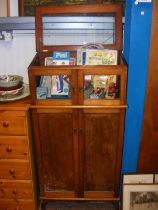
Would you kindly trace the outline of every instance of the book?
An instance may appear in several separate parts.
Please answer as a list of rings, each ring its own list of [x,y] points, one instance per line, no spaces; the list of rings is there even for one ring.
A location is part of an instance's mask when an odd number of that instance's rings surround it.
[[[77,50],[77,65],[117,65],[118,54],[117,50],[99,49],[83,49],[81,48]]]
[[[68,96],[69,94],[69,77],[65,75],[53,75],[52,78],[51,94],[51,96]]]
[[[70,61],[70,52],[68,51],[54,51],[53,54],[53,64],[56,65],[69,65]]]
[[[70,60],[70,52],[68,51],[54,51],[53,54],[53,60]]]
[[[104,49],[106,50],[100,49],[87,49],[86,52],[86,60],[85,64],[88,65],[117,65],[117,60],[118,54],[117,50],[108,50]]]
[[[86,59],[86,49],[79,48],[77,51],[77,65],[85,65]]]
[[[37,87],[36,91],[37,89],[37,99],[46,99],[47,97],[48,92],[48,88],[46,87]]]
[[[62,65],[75,65],[76,63],[76,59],[74,58],[70,58],[70,60],[69,61],[57,60],[54,61],[52,57],[46,57],[45,60],[45,64],[43,65],[47,66]]]

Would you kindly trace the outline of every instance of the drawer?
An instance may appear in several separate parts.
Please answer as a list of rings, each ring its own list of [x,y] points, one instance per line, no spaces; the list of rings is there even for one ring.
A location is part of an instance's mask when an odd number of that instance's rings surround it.
[[[0,180],[0,199],[32,199],[33,197],[33,193],[32,182],[30,181],[12,181]]]
[[[23,159],[28,158],[29,151],[28,146],[28,141],[29,141],[27,137],[25,136],[0,136],[0,158],[12,158]]]
[[[4,199],[0,199],[0,210],[35,210],[35,208],[33,200],[18,200]]]
[[[27,160],[7,160],[3,159],[1,160],[0,161],[0,179],[4,179],[17,180],[26,180],[31,179],[31,175],[30,162]]]
[[[22,111],[0,111],[0,134],[3,135],[26,135],[27,133],[27,126],[26,117],[26,113]]]

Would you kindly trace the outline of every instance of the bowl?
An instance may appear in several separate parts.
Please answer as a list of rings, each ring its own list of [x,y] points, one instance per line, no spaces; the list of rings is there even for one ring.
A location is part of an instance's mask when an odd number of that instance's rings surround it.
[[[24,87],[25,86],[23,86],[19,88],[14,90],[4,91],[0,91],[0,99],[4,99],[11,98],[15,97],[21,94],[22,94]]]
[[[18,83],[22,83],[23,79],[23,77],[18,75],[1,75],[0,78],[0,87],[7,88],[11,87],[15,87],[16,86],[20,84]]]

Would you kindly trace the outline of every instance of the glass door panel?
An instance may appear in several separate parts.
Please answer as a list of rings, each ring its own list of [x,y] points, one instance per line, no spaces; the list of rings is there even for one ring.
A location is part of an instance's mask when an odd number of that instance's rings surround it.
[[[38,100],[49,99],[60,99],[58,100],[65,99],[71,99],[71,76],[69,75],[62,75],[61,74],[57,75],[41,76],[37,76],[36,79],[36,97]]]
[[[95,99],[96,100],[102,100],[111,99],[111,100],[115,99],[119,99],[120,93],[120,76],[116,75],[84,75],[84,100],[88,100],[87,99],[91,100]]]
[[[110,45],[115,43],[115,17],[113,14],[103,15],[98,14],[96,15],[70,15],[62,15],[64,14],[57,16],[45,16],[47,15],[42,16],[42,26],[43,42],[42,42],[44,46],[55,46],[62,45],[66,46],[71,45],[83,45],[89,43],[99,43],[103,45]]]

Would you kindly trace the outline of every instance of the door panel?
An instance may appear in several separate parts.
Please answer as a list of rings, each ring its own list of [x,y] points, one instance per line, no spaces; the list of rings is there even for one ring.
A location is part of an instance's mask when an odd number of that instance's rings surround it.
[[[84,188],[85,192],[88,191],[114,191],[115,176],[116,158],[116,149],[118,141],[119,123],[119,113],[84,113],[85,133],[85,159],[84,172],[85,170],[84,177]]]
[[[43,162],[42,163],[42,171],[44,178],[44,192],[52,192],[56,191],[60,192],[67,191],[73,191],[74,189],[73,182],[74,184],[73,172],[74,168],[73,167],[73,129],[72,113],[40,113],[39,116],[40,139],[41,147],[41,153]]]

